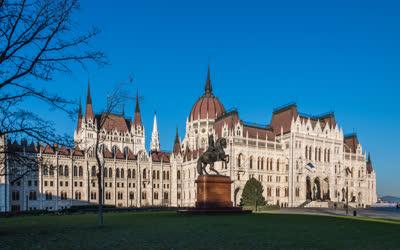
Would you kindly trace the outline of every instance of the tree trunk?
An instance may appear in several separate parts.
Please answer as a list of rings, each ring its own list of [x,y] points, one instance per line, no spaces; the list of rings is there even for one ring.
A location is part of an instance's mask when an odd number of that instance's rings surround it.
[[[98,201],[99,205],[98,208],[98,223],[99,227],[103,226],[103,198],[102,191],[103,193],[102,186],[102,169],[101,165],[99,165],[99,169],[97,177],[98,187]]]
[[[97,176],[98,192],[98,226],[101,227],[103,226],[103,196],[102,179],[103,165],[100,159],[99,153],[100,155],[99,148],[99,137],[100,139],[99,132],[98,132],[96,137],[97,137],[95,148],[96,162],[97,160],[98,170]]]

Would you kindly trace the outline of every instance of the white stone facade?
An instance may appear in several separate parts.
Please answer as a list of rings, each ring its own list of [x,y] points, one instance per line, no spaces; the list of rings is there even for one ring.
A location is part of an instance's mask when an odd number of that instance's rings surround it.
[[[112,121],[99,128],[97,123],[102,115],[94,115],[89,90],[84,117],[81,110],[78,115],[78,125],[74,134],[74,138],[78,148],[72,149],[23,144],[8,143],[21,153],[40,159],[39,171],[30,173],[12,184],[9,182],[19,174],[14,172],[24,170],[13,165],[12,159],[2,161],[11,175],[0,176],[0,211],[40,209],[56,210],[74,205],[97,203],[96,161],[93,154],[96,130],[100,129],[104,148],[105,167],[104,171],[104,204],[122,207],[162,206],[186,207],[194,206],[196,198],[197,158],[207,148],[209,135],[213,134],[214,138],[225,137],[229,143],[226,152],[231,160],[226,166],[219,162],[215,167],[220,173],[232,177],[232,200],[235,205],[239,204],[242,191],[247,180],[252,177],[258,179],[264,187],[264,196],[269,204],[277,204],[283,207],[305,206],[312,200],[334,202],[338,204],[345,202],[347,193],[350,206],[364,207],[376,202],[376,175],[371,162],[362,148],[355,135],[345,136],[342,130],[336,122],[333,114],[311,116],[298,113],[296,104],[288,105],[274,111],[270,125],[257,125],[244,123],[236,110],[228,112],[213,94],[209,74],[207,76],[205,93],[194,105],[186,123],[186,131],[182,143],[176,135],[173,153],[161,152],[156,119],[155,116],[150,151],[145,150],[145,130],[141,120],[138,101],[133,122],[120,115],[113,115]]]

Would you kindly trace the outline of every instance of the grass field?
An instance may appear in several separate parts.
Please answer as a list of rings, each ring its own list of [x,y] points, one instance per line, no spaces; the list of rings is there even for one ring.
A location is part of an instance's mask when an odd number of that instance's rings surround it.
[[[391,249],[400,248],[400,221],[392,221],[369,219],[298,215],[272,214],[264,214],[213,216],[190,216],[178,215],[173,212],[154,212],[150,213],[110,213],[105,215],[105,225],[102,229],[96,227],[96,214],[60,216],[40,216],[5,218],[0,219],[0,249],[83,249],[87,248],[98,249],[110,249],[114,248],[123,249],[185,249],[192,248],[208,249],[212,248],[241,249],[269,248],[290,249]]]

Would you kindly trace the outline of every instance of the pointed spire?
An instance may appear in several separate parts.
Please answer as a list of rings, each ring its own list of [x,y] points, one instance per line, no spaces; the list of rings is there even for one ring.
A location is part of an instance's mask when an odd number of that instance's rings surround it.
[[[141,117],[139,103],[139,95],[137,90],[136,99],[136,104],[134,116],[134,123],[135,127],[142,126],[142,122]]]
[[[173,150],[174,155],[177,155],[181,153],[181,147],[178,131],[178,127],[176,127],[176,132],[175,139],[174,143]]]
[[[207,80],[206,78],[205,89],[205,94],[208,95],[212,95],[212,87],[210,77],[210,66],[208,63]]]
[[[138,90],[137,89],[136,98],[136,102],[135,113],[140,113],[139,98]]]
[[[90,80],[88,80],[87,97],[86,104],[92,104],[91,94],[90,89]]]
[[[368,156],[367,162],[370,163],[371,163],[371,158],[370,153],[369,151]]]
[[[159,152],[160,150],[160,143],[158,129],[157,125],[157,121],[156,112],[154,113],[153,128],[151,139],[151,143],[150,147],[151,151],[155,152]]]
[[[90,90],[90,81],[88,81],[88,88],[87,93],[86,108],[85,115],[85,119],[87,122],[89,118],[90,119],[94,120],[94,114],[92,104],[92,102]]]

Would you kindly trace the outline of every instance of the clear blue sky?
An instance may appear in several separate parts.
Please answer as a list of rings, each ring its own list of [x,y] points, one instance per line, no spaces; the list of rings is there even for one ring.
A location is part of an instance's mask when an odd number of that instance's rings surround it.
[[[153,112],[157,111],[162,148],[171,151],[176,124],[182,138],[186,119],[194,102],[202,94],[207,65],[210,60],[214,91],[227,108],[237,107],[243,120],[259,123],[269,123],[273,108],[293,101],[297,103],[301,112],[316,114],[334,110],[338,121],[346,133],[357,132],[365,150],[370,151],[377,174],[379,194],[400,195],[400,146],[400,109],[400,4],[396,1],[198,1],[115,1],[81,1],[81,9],[75,18],[77,27],[83,30],[93,25],[103,29],[93,45],[106,51],[111,64],[103,68],[91,67],[86,71],[79,68],[71,75],[57,77],[50,85],[50,89],[72,98],[85,98],[87,79],[91,79],[94,108],[97,113],[104,107],[107,93],[118,83],[127,80],[130,74],[134,76],[136,86],[132,88],[132,93],[138,88],[143,98],[141,106],[147,137],[151,134]],[[69,120],[61,113],[48,111],[59,131],[72,134],[76,121]],[[126,114],[133,116],[134,105],[133,101],[126,104]],[[48,115],[46,110],[40,109],[43,114]]]

